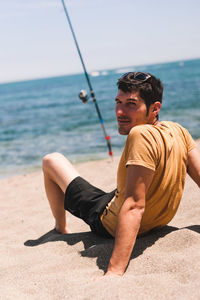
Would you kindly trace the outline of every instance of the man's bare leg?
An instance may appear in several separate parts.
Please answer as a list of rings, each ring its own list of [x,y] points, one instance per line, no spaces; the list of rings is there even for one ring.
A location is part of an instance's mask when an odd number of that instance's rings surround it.
[[[79,174],[72,165],[62,154],[57,153],[53,153],[45,156],[43,160],[43,166],[44,178],[46,193],[50,206],[53,215],[55,219],[55,226],[56,230],[62,233],[70,233],[66,220],[66,213],[64,207],[64,198],[66,189],[72,180],[78,176],[80,176]]]

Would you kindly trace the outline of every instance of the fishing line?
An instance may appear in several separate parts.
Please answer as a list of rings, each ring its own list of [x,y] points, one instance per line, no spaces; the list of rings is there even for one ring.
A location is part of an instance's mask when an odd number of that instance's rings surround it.
[[[69,16],[64,0],[61,0],[61,1],[63,5],[64,11],[70,27],[78,53],[83,67],[85,76],[90,90],[90,94],[95,106],[99,119],[104,135],[107,145],[109,151],[109,155],[112,156],[113,154],[111,144],[111,140],[109,135],[107,135],[105,128],[103,119],[98,105],[95,96],[95,94],[92,87],[90,79],[85,66],[81,52],[75,35],[71,22]],[[79,95],[80,98],[84,103],[87,102],[87,95],[85,91],[83,90],[82,90]]]

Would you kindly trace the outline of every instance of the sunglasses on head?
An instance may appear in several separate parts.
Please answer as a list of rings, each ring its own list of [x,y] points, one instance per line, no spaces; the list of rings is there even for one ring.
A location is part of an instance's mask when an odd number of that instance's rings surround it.
[[[124,82],[130,81],[128,82],[133,81],[137,81],[144,82],[148,80],[150,77],[151,79],[151,75],[147,73],[141,72],[127,72],[129,73],[125,73],[120,79],[121,80],[126,81]]]

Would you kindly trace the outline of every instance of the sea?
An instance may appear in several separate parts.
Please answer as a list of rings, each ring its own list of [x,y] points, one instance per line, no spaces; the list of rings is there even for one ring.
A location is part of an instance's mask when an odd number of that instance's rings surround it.
[[[43,155],[53,152],[63,153],[73,163],[77,163],[108,158],[108,149],[94,103],[90,97],[85,105],[78,97],[80,90],[85,89],[90,95],[84,73],[76,74],[58,77],[0,84],[0,179],[18,174],[24,174],[41,169]],[[98,105],[104,121],[106,132],[111,138],[112,149],[115,155],[119,155],[123,148],[126,137],[118,135],[114,109],[117,90],[116,82],[123,73],[130,71],[140,71],[149,72],[160,78],[164,85],[163,105],[159,116],[160,120],[171,120],[179,123],[189,130],[194,139],[200,138],[200,59],[189,60],[149,65],[133,66],[93,72],[89,74]]]

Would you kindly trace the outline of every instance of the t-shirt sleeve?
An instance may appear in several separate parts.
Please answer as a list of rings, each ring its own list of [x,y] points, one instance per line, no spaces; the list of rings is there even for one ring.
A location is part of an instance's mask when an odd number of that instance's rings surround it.
[[[126,162],[127,160],[126,166],[131,165],[139,165],[143,166],[152,170],[156,170],[156,168],[158,160],[158,148],[155,140],[151,133],[146,126],[137,126],[133,128],[132,128],[128,136],[126,146],[126,153],[125,151],[126,158]]]
[[[188,152],[197,147],[196,143],[195,142],[187,129],[183,128],[182,128],[184,133],[185,141],[186,139],[187,150]]]

